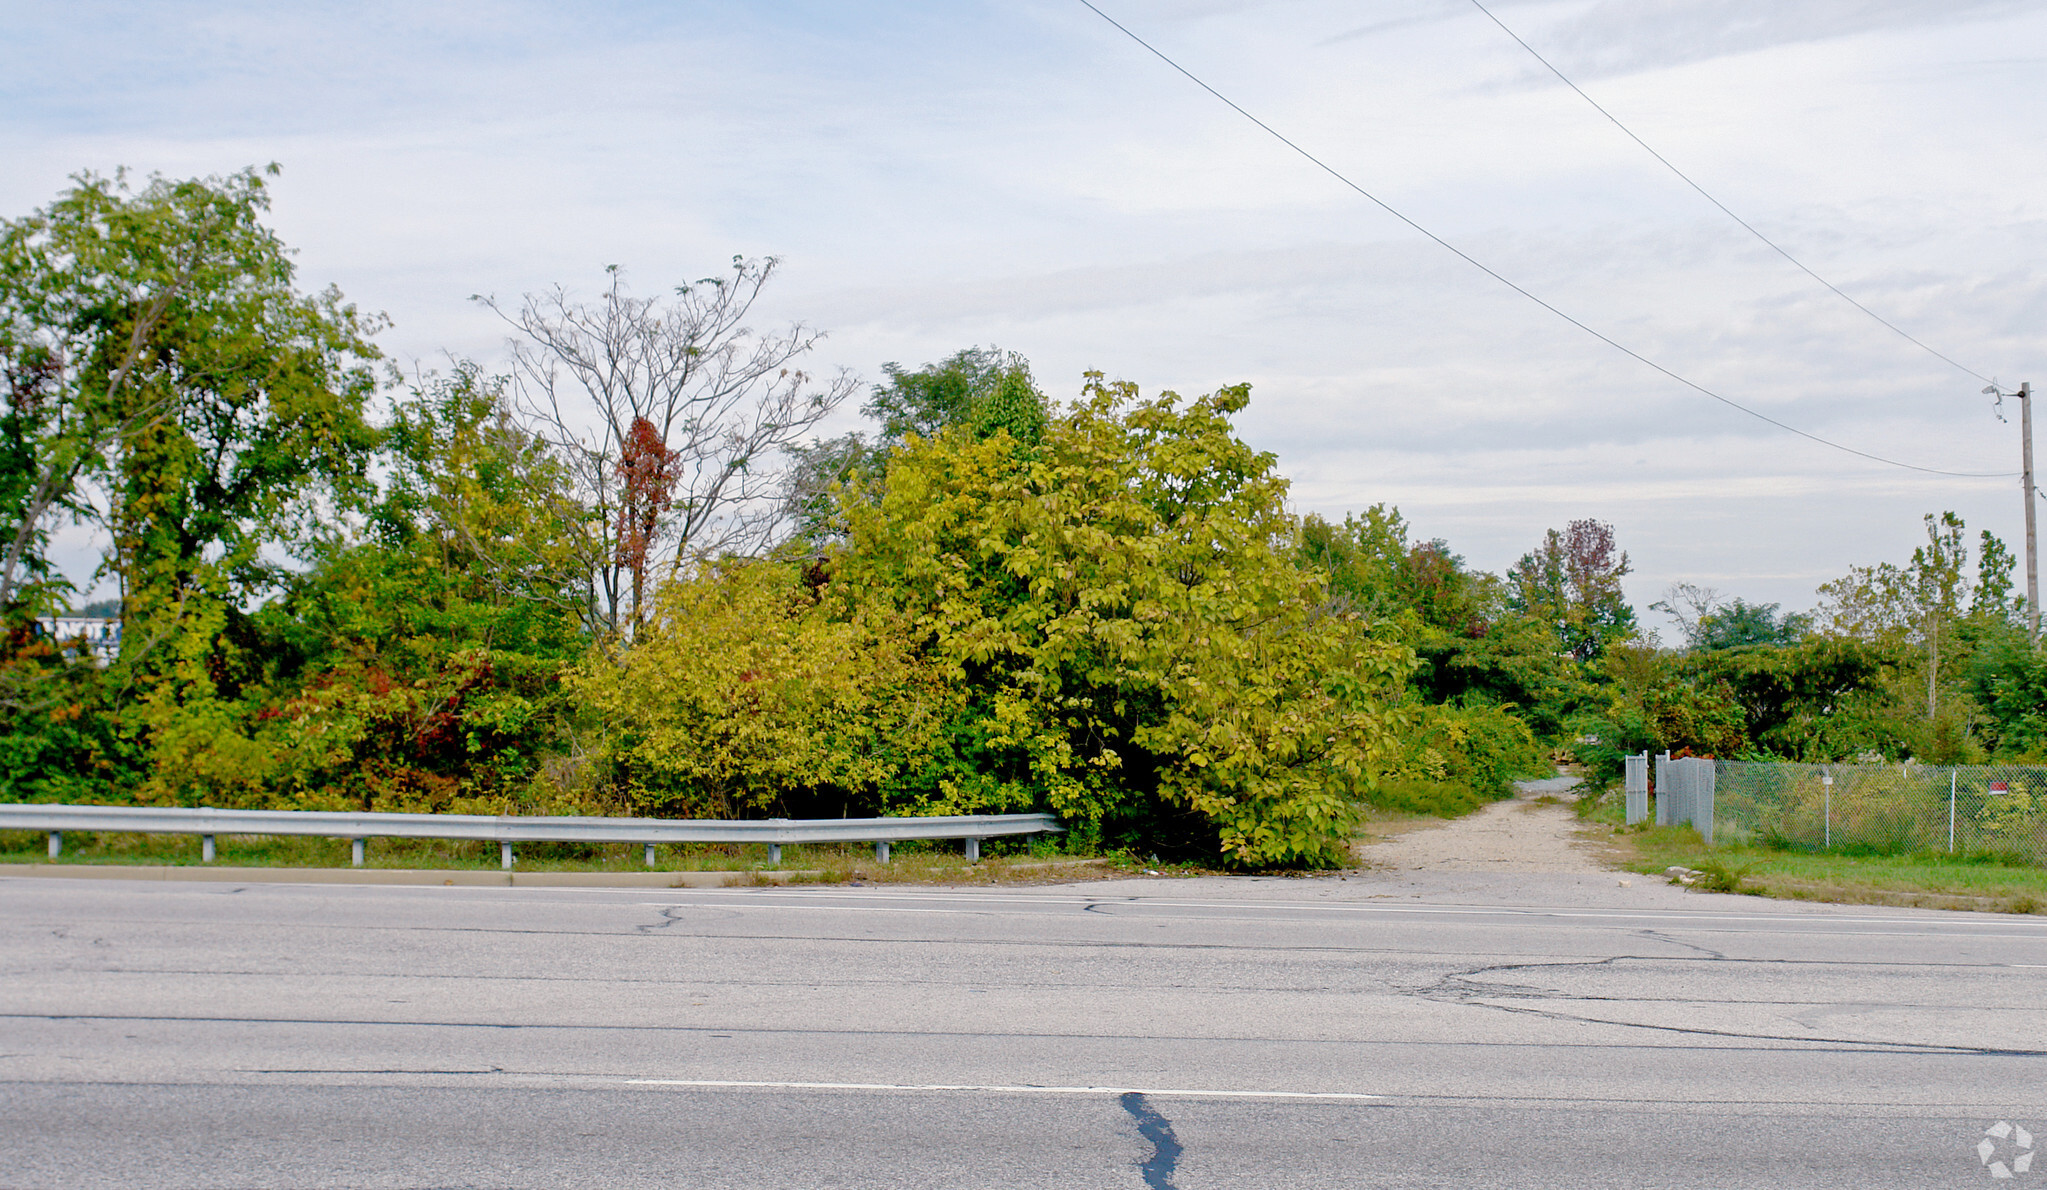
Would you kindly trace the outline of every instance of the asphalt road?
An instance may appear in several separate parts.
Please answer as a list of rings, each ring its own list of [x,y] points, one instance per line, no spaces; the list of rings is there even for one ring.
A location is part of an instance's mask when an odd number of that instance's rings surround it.
[[[1467,879],[1450,889],[1362,879],[1159,881],[1020,889],[602,890],[193,885],[46,879],[0,879],[0,1185],[28,1187],[1179,1187],[1926,1187],[1989,1184],[2028,1151],[2001,1120],[2047,1136],[2047,923],[2039,919],[1785,904],[1580,878]],[[2009,1182],[2047,1184],[2047,1157]]]

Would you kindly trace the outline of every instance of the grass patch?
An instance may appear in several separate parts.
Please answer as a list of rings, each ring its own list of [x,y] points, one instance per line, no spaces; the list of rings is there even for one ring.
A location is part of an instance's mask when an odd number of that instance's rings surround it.
[[[894,843],[889,864],[876,863],[871,844],[784,845],[780,868],[770,868],[766,845],[664,844],[658,848],[656,866],[647,869],[639,844],[528,843],[517,845],[517,872],[793,872],[799,882],[943,882],[1071,878],[1089,873],[1127,875],[1153,870],[1172,876],[1182,872],[1126,857],[1076,853],[1062,848],[1059,841],[1026,836],[982,841],[982,860],[969,864],[957,841],[915,841]],[[197,836],[66,831],[59,865],[201,866],[201,842]],[[277,868],[350,868],[352,844],[346,839],[289,836],[217,835],[215,866]],[[371,838],[365,865],[366,869],[500,870],[499,845],[489,841]],[[0,831],[0,864],[48,863],[45,833]]]
[[[1693,828],[1645,826],[1617,831],[1614,842],[1633,849],[1636,857],[1625,865],[1633,871],[1659,875],[1672,866],[1688,867],[1699,874],[1691,886],[1712,891],[1739,892],[1788,899],[2032,913],[2047,909],[2047,869],[1990,855],[1949,855],[1941,851],[1883,855],[1807,852],[1739,844],[1706,848]]]
[[[1420,778],[1386,778],[1381,781],[1378,788],[1366,801],[1376,818],[1380,812],[1440,818],[1460,817],[1513,794],[1511,788],[1499,795],[1482,792],[1463,782]]]
[[[1580,788],[1574,803],[1574,811],[1580,819],[1619,828],[1625,826],[1625,792],[1618,783],[1595,784],[1588,779]]]
[[[1724,860],[1700,860],[1695,869],[1696,875],[1692,886],[1703,891],[1737,894],[1747,893],[1760,895],[1760,890],[1749,885],[1746,879],[1756,866],[1755,860],[1735,866]]]

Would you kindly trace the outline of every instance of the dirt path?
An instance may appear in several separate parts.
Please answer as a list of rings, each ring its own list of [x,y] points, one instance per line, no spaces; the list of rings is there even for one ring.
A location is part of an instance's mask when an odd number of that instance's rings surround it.
[[[1544,780],[1516,782],[1517,796],[1439,826],[1413,830],[1355,848],[1360,862],[1367,867],[1384,871],[1602,873],[1608,869],[1576,839],[1579,822],[1570,804],[1577,778],[1559,777]]]

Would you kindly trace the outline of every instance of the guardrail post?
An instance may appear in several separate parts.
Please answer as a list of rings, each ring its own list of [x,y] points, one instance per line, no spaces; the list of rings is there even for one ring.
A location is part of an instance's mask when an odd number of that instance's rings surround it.
[[[302,836],[348,842],[351,866],[366,867],[371,838],[441,838],[480,842],[499,840],[501,865],[508,874],[515,868],[519,840],[641,844],[650,869],[661,864],[658,847],[673,842],[726,842],[767,846],[767,866],[784,867],[783,849],[789,845],[873,843],[877,862],[890,863],[896,841],[958,839],[969,862],[983,860],[982,844],[986,839],[1064,829],[1051,814],[948,816],[933,819],[895,818],[691,822],[681,826],[666,820],[539,817],[511,822],[505,816],[249,810],[173,807],[134,807],[0,803],[0,829],[45,835],[51,861],[61,858],[66,831],[137,833],[199,838],[202,864],[219,861],[218,836]]]

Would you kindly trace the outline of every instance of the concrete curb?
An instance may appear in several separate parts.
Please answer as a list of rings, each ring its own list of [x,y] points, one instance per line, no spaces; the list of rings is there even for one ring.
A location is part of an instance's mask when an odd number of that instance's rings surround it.
[[[19,877],[198,882],[523,887],[717,888],[765,883],[782,884],[801,878],[818,879],[822,871],[784,870],[769,871],[509,872],[470,869],[460,870],[289,868],[164,865],[38,864],[0,864],[0,878]]]
[[[505,872],[482,869],[439,870],[425,869],[226,867],[221,865],[0,864],[0,878],[17,877],[213,883],[495,887],[722,888],[823,880],[823,870],[655,871],[586,872],[564,871]],[[1003,869],[1008,876],[1040,879],[1113,875],[1103,860],[1071,859],[1015,864]],[[863,883],[876,883],[870,876]]]

